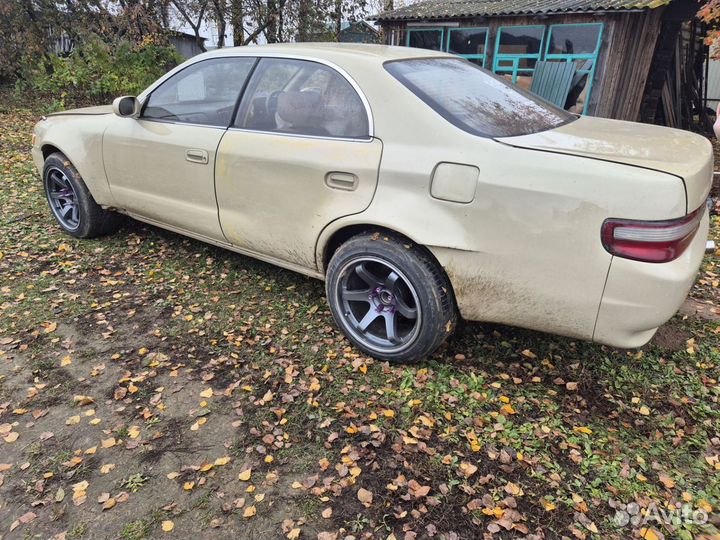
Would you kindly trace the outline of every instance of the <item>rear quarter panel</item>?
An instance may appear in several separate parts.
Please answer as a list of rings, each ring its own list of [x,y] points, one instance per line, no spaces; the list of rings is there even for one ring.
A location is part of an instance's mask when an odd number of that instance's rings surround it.
[[[377,133],[384,145],[378,187],[372,203],[364,213],[336,221],[322,233],[319,243],[320,251],[333,232],[349,224],[380,225],[399,232],[430,249],[449,275],[461,314],[465,319],[497,322],[591,339],[612,255],[601,246],[600,229],[605,218],[665,219],[684,215],[685,206],[684,184],[676,177],[632,166],[550,152],[520,149],[466,133],[448,123],[392,77],[382,85],[382,74],[363,86],[373,106]],[[464,204],[436,200],[430,194],[431,174],[439,161],[475,165],[480,171],[474,201]]]

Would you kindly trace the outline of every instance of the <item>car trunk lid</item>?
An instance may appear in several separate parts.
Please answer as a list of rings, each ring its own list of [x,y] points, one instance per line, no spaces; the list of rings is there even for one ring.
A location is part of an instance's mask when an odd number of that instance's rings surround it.
[[[685,131],[646,124],[589,117],[581,117],[574,121],[554,129],[533,134],[514,137],[497,138],[500,142],[522,148],[569,154],[615,162],[665,172],[681,178],[685,185],[687,212],[692,212],[706,201],[712,184],[713,170],[713,156],[712,145],[705,137]]]

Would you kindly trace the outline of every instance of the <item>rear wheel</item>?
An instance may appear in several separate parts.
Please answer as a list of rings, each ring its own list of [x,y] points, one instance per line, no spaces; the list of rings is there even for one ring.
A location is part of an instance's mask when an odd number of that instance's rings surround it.
[[[62,153],[54,153],[46,158],[43,170],[43,182],[47,200],[54,217],[60,226],[68,233],[79,238],[91,238],[115,232],[122,223],[122,216],[114,212],[102,209],[95,201],[78,172],[69,160]]]
[[[376,358],[392,361],[416,361],[432,353],[454,329],[456,322],[456,309],[447,278],[441,268],[424,249],[413,246],[399,237],[383,233],[367,233],[351,238],[335,252],[328,266],[326,286],[327,298],[335,320],[355,346]]]

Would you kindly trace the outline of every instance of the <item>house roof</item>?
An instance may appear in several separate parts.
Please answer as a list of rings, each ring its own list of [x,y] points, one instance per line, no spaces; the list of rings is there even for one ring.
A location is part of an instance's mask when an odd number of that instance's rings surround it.
[[[623,11],[643,9],[650,9],[669,4],[671,0],[552,0],[545,2],[537,0],[425,0],[396,9],[378,14],[374,18],[378,21],[439,19],[452,18],[492,16],[548,14],[558,14],[566,12]]]

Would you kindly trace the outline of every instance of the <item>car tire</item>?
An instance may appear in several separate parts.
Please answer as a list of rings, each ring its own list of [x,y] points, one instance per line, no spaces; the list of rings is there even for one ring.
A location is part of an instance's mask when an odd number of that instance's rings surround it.
[[[326,293],[333,317],[350,341],[360,350],[378,359],[396,362],[415,362],[426,357],[436,350],[453,331],[457,321],[457,310],[449,281],[445,273],[426,248],[415,245],[398,235],[385,232],[368,232],[350,238],[335,251],[328,265],[326,276]]]
[[[98,205],[75,167],[63,154],[57,152],[48,156],[45,160],[43,168],[43,186],[50,209],[57,222],[67,233],[78,238],[91,238],[106,235],[117,231],[122,224],[123,216],[117,213],[104,209]]]

